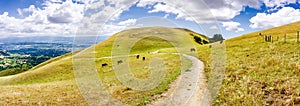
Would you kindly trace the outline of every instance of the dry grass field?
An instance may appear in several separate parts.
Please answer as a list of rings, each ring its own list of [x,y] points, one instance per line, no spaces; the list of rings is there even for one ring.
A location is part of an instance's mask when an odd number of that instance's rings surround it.
[[[181,72],[187,70],[192,64],[189,60],[176,54],[153,54],[151,53],[160,50],[165,50],[167,51],[176,50],[173,45],[169,42],[160,38],[154,37],[147,37],[142,39],[135,43],[130,52],[130,54],[139,54],[144,57],[146,57],[146,60],[138,59],[134,56],[129,56],[129,64],[131,68],[131,72],[136,78],[145,79],[150,76],[150,70],[149,63],[151,58],[159,58],[164,61],[166,69],[166,75],[158,87],[149,91],[139,91],[133,90],[121,84],[114,72],[112,66],[112,58],[104,58],[112,55],[111,51],[113,46],[114,40],[118,37],[128,38],[133,37],[138,37],[142,35],[135,35],[136,31],[147,32],[146,35],[161,35],[183,37],[188,36],[192,33],[204,39],[207,39],[203,36],[187,30],[179,29],[174,29],[159,27],[153,27],[155,28],[134,29],[121,32],[98,44],[86,49],[86,50],[74,52],[73,54],[80,58],[90,58],[91,49],[96,51],[92,51],[95,61],[98,75],[101,80],[103,85],[110,94],[111,96],[125,104],[134,105],[145,105],[151,101],[151,97],[157,94],[161,94],[169,88],[169,84],[176,79]],[[15,105],[87,105],[87,103],[81,94],[80,96],[80,91],[76,82],[73,69],[73,60],[72,53],[71,53],[51,59],[25,72],[12,76],[0,77],[0,104]],[[103,67],[100,65],[107,62],[108,66]],[[181,60],[188,65],[183,66]],[[193,36],[187,39],[193,40]],[[196,42],[192,42],[192,44],[197,44]],[[188,48],[186,52],[190,52]]]
[[[296,38],[297,33],[300,29],[300,22],[296,22],[288,25],[252,33],[233,38],[225,41],[226,45],[226,54],[227,58],[226,63],[226,70],[222,86],[216,98],[213,103],[213,105],[284,105],[300,105],[300,42],[296,42]],[[198,47],[200,59],[206,63],[205,71],[206,71],[208,78],[211,71],[211,57],[208,45]],[[265,42],[263,37],[259,36],[259,32],[263,35],[270,35],[274,38],[273,42]],[[284,42],[284,34],[287,34],[286,42]],[[277,41],[277,36],[279,37]]]

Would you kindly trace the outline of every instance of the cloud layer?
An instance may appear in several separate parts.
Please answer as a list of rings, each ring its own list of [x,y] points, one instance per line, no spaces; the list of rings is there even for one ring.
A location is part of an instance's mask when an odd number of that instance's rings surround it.
[[[275,27],[290,23],[295,22],[300,20],[300,11],[299,9],[295,9],[291,7],[283,7],[283,8],[278,11],[278,12],[270,14],[264,13],[259,13],[255,16],[250,19],[251,24],[250,27],[253,28],[268,28]]]
[[[148,12],[151,13],[160,12],[171,13],[177,15],[176,19],[195,20],[200,23],[205,23],[205,22],[218,20],[219,21],[227,21],[233,18],[241,12],[244,8],[244,6],[248,6],[254,8],[260,8],[261,4],[258,0],[249,0],[245,1],[233,0],[203,0],[205,1],[197,0],[147,0],[140,0],[137,6],[141,7],[150,6],[148,5],[154,6],[153,9]]]
[[[67,2],[56,3],[49,1],[48,1],[44,3],[45,7],[41,9],[42,8],[38,8],[33,5],[31,5],[27,8],[22,9],[18,9],[18,13],[22,16],[25,12],[30,14],[24,18],[17,18],[8,16],[8,13],[6,12],[0,16],[1,17],[0,21],[2,29],[0,33],[2,35],[11,36],[18,35],[22,36],[29,35],[46,35],[67,34],[74,34],[74,30],[72,26],[78,24],[83,16],[84,9],[84,5],[74,3],[70,0],[65,1]]]
[[[226,30],[231,31],[240,32],[245,30],[242,28],[240,28],[241,23],[240,25],[240,23],[231,21],[232,22],[222,22],[222,26],[226,28]]]
[[[300,19],[300,14],[299,9],[295,9],[290,7],[284,7],[285,5],[298,2],[298,0],[222,0],[145,0],[72,0],[45,0],[43,7],[38,7],[31,5],[26,8],[17,8],[20,17],[11,17],[7,11],[0,15],[0,34],[3,36],[8,36],[45,35],[73,35],[77,34],[84,35],[98,35],[99,33],[102,35],[108,35],[122,30],[128,26],[136,24],[137,19],[119,19],[123,12],[128,10],[132,6],[136,4],[137,7],[145,8],[149,14],[156,13],[164,13],[164,18],[168,18],[175,15],[175,19],[181,19],[189,21],[194,21],[198,23],[208,23],[216,21],[220,22],[226,30],[238,32],[244,31],[239,22],[234,22],[231,20],[242,12],[246,6],[249,7],[259,9],[264,4],[271,9],[281,9],[274,13],[259,13],[249,20],[251,23],[250,28],[270,28],[297,21]],[[118,20],[124,20],[124,21],[111,24],[107,24],[111,21],[115,21]],[[219,30],[215,25],[210,25],[214,27],[207,27],[212,30]]]

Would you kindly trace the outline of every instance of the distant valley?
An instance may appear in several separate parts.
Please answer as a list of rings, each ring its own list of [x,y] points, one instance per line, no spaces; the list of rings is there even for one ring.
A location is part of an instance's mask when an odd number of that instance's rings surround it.
[[[86,48],[90,46],[106,39],[108,37],[99,37],[95,40],[96,37],[80,37],[80,39],[84,39],[84,42],[80,44],[73,43],[74,37],[58,37],[40,36],[38,37],[19,37],[1,38],[0,41],[0,71],[6,70],[9,69],[17,69],[15,68],[26,70],[31,68],[41,63],[50,59],[51,58],[59,56],[70,52],[73,50],[78,50]]]

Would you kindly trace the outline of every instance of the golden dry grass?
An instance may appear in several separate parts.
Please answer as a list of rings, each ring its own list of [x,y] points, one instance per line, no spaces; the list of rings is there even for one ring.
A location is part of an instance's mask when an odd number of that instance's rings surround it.
[[[0,90],[4,92],[0,92],[1,97],[0,101],[1,104],[14,105],[87,105],[76,84],[73,69],[72,53],[70,53],[47,61],[23,73],[8,77],[0,78]],[[110,56],[114,41],[119,33],[104,41],[87,49],[87,52],[79,51],[73,53],[81,58],[90,57],[90,53],[89,49],[91,50],[95,48],[95,59],[98,75],[102,80],[104,85],[110,92],[113,97],[129,105],[143,105],[151,101],[151,96],[161,93],[168,89],[170,83],[179,75],[181,70],[185,70],[190,67],[192,63],[184,57],[183,62],[190,64],[183,67],[180,60],[180,56],[175,54],[149,54],[146,52],[152,52],[163,49],[167,50],[174,50],[173,45],[167,41],[159,38],[151,37],[145,38],[136,43],[130,53],[135,54],[137,53],[147,57],[147,61],[138,60],[131,56],[129,59],[130,66],[134,68],[131,71],[136,77],[141,79],[149,77],[149,59],[156,57],[164,60],[167,71],[166,77],[158,87],[150,91],[135,91],[124,86],[118,81],[112,69],[111,64],[112,60],[108,58],[101,58],[103,57]],[[189,35],[190,33],[183,30],[157,27],[149,30],[159,30],[163,31],[166,29],[173,31],[172,34],[177,33],[173,36]],[[142,30],[140,29],[132,29],[134,30],[129,30],[128,35],[121,35],[124,36],[128,36],[136,30]],[[100,67],[104,63],[108,63],[108,67]],[[149,35],[153,33],[145,33]],[[165,31],[164,33],[169,33]]]
[[[296,22],[291,24],[266,30],[252,33],[226,40],[226,52],[227,56],[225,77],[221,88],[216,99],[213,101],[213,105],[300,105],[300,66],[299,62],[300,58],[300,44],[296,42],[296,34],[299,29],[300,31],[300,22]],[[201,50],[199,54],[200,59],[204,61],[206,68],[205,70],[208,77],[211,70],[210,51],[209,46],[199,46],[197,50]],[[276,38],[273,42],[265,42],[263,37],[259,36],[259,32],[265,35],[271,35]],[[284,42],[283,35],[287,32],[287,42]],[[277,42],[277,36],[280,37]]]

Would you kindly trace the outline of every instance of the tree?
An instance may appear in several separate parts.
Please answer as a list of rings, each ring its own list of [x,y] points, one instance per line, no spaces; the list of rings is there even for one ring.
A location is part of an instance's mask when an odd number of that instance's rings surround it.
[[[200,37],[196,36],[194,36],[194,40],[198,43],[202,45],[203,43],[202,44],[202,39]]]
[[[209,38],[210,43],[212,43],[225,40],[222,35],[223,34],[213,34],[215,35],[211,38]]]

